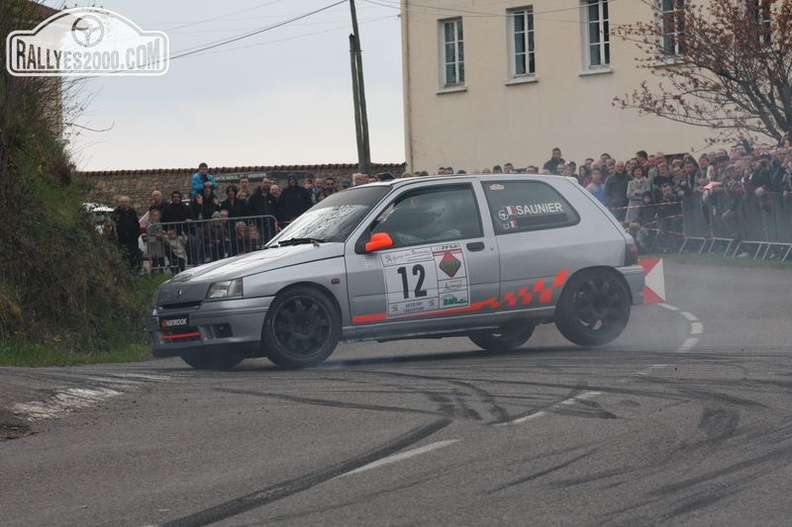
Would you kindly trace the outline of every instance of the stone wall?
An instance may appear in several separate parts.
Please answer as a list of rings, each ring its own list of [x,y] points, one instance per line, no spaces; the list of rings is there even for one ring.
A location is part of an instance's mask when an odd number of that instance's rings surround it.
[[[185,169],[153,169],[80,172],[79,177],[88,184],[90,189],[86,196],[86,201],[115,206],[119,197],[124,195],[129,196],[133,207],[141,214],[147,207],[150,202],[151,192],[156,189],[162,191],[165,201],[169,201],[171,193],[178,188],[186,197],[189,193],[192,175],[196,172],[195,168]],[[245,167],[227,167],[210,169],[210,174],[214,175],[218,183],[221,199],[225,198],[224,187],[229,184],[237,183],[242,176],[248,176],[251,182],[251,188],[255,188],[263,177],[274,178],[283,189],[289,174],[294,173],[301,178],[309,173],[319,177],[333,176],[338,184],[344,178],[351,182],[352,174],[358,172],[357,164],[325,164],[323,165],[288,165]],[[372,164],[373,174],[388,172],[398,177],[405,171],[405,164],[390,163],[392,164]]]

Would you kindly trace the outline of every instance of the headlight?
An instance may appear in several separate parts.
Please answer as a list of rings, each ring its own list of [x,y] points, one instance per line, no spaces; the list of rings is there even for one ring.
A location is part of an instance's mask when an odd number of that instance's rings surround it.
[[[206,297],[208,299],[235,298],[243,296],[243,283],[241,278],[235,280],[225,281],[213,283],[209,288]]]

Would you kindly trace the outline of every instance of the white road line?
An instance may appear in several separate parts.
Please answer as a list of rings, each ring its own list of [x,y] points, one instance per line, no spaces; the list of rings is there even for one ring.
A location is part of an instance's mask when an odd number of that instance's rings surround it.
[[[693,322],[694,322],[698,321],[698,318],[694,315],[688,312],[681,312],[681,315],[685,317],[688,321]]]
[[[701,335],[703,332],[703,324],[700,322],[693,322],[691,323],[691,327],[690,334],[693,335]]]
[[[666,309],[673,311],[680,311],[680,309],[672,305],[664,303],[658,303],[660,304],[655,304]]]
[[[502,423],[498,423],[494,426],[507,426],[520,424],[543,416],[547,415],[548,412],[540,411],[535,413],[527,415],[509,422]]]
[[[683,344],[677,351],[679,353],[684,353],[691,350],[698,344],[699,338],[688,338]]]
[[[571,405],[581,401],[591,399],[602,394],[602,392],[593,391],[589,391],[559,402],[550,407],[554,408]],[[545,411],[540,411],[503,423],[499,423],[494,426],[509,426],[518,425],[531,420],[544,416],[549,413]]]
[[[460,441],[458,438],[452,440],[442,441],[434,443],[415,449],[378,460],[336,477],[336,479],[374,469],[386,465],[391,464],[411,458],[415,456],[419,455],[443,448]]]

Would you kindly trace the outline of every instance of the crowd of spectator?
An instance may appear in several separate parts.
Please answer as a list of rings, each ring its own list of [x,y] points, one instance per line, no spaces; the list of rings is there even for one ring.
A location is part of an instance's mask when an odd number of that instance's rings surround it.
[[[742,202],[753,201],[763,208],[769,207],[768,195],[775,194],[789,199],[792,188],[792,146],[787,138],[778,145],[740,143],[729,149],[718,149],[695,156],[690,154],[668,155],[662,152],[649,153],[639,150],[630,159],[620,160],[604,152],[598,158],[588,157],[581,164],[563,159],[561,148],[553,148],[550,159],[539,168],[536,164],[517,169],[511,162],[489,168],[475,169],[471,173],[543,174],[573,177],[598,200],[603,203],[634,237],[643,253],[654,249],[663,252],[676,249],[683,239],[683,199],[696,195],[705,206],[717,202],[727,204],[721,215],[732,239],[740,241],[739,217],[737,210]],[[442,175],[467,173],[465,169],[456,171],[451,167],[440,167],[435,174]],[[425,171],[415,175],[428,175]]]
[[[167,268],[174,273],[182,271],[189,265],[213,261],[259,249],[285,226],[323,199],[352,185],[349,180],[332,177],[320,178],[307,173],[302,180],[295,174],[290,174],[283,189],[270,178],[263,178],[253,189],[249,178],[241,177],[238,184],[230,184],[221,189],[205,162],[201,164],[191,179],[189,198],[185,199],[180,190],[174,190],[166,202],[160,190],[153,190],[147,211],[140,215],[130,205],[130,197],[122,196],[109,218],[102,226],[101,234],[110,243],[118,245],[131,268],[139,270],[144,259],[138,243],[141,233],[146,254],[152,270],[161,272]],[[354,174],[354,184],[364,184],[377,179]]]
[[[470,173],[545,174],[573,177],[598,200],[602,202],[635,238],[644,253],[654,248],[664,251],[679,241],[682,233],[682,199],[696,194],[704,205],[717,199],[727,204],[721,217],[734,239],[739,239],[737,207],[743,200],[763,200],[772,193],[788,198],[792,192],[792,145],[786,140],[775,146],[742,142],[728,150],[720,149],[698,155],[667,155],[662,152],[648,153],[640,149],[629,159],[619,160],[606,153],[578,164],[564,159],[560,148],[556,147],[540,170],[536,164],[517,169],[511,162],[475,170]],[[308,173],[301,182],[295,173],[288,176],[286,186],[282,189],[270,178],[262,178],[254,189],[248,177],[242,177],[237,184],[229,184],[222,191],[204,162],[192,177],[189,199],[185,201],[180,190],[174,190],[166,203],[160,190],[153,190],[146,214],[141,218],[131,206],[129,198],[123,195],[100,231],[103,237],[120,248],[131,268],[139,268],[142,262],[138,239],[142,231],[152,269],[161,270],[169,266],[174,273],[184,270],[187,265],[202,263],[256,250],[269,241],[281,228],[330,195],[350,187],[393,178],[390,173],[376,175],[354,174],[351,181],[332,177],[320,178]],[[435,175],[463,174],[468,172],[440,166]],[[429,176],[425,170],[404,174],[399,177]]]

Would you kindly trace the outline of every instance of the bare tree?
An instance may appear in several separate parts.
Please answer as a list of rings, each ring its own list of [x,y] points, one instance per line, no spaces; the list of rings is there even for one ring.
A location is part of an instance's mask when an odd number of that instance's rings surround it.
[[[792,123],[792,0],[643,0],[656,15],[650,22],[642,21],[616,28],[617,35],[625,40],[635,42],[644,55],[639,60],[639,67],[649,69],[659,82],[644,82],[633,92],[614,98],[614,107],[634,109],[678,122],[712,129],[717,138],[767,136],[780,142],[789,134]]]

